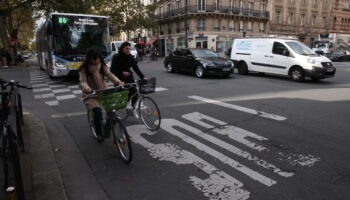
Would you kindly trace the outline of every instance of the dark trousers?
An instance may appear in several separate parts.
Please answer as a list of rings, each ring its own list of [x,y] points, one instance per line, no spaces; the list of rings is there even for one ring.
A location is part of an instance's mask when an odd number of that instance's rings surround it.
[[[137,89],[135,87],[131,87],[129,90],[129,101],[131,98],[131,103],[133,107],[137,106],[135,105],[138,99]],[[128,76],[130,77],[123,78],[122,81],[126,83],[125,84],[131,83],[135,83],[135,80],[133,76]]]

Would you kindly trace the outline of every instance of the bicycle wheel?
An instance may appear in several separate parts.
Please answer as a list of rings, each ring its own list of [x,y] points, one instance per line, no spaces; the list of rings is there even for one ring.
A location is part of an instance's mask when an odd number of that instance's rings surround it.
[[[133,155],[131,144],[128,133],[122,121],[121,121],[117,119],[115,124],[114,125],[113,129],[114,141],[121,155],[123,161],[128,164],[129,163],[132,161]]]
[[[18,110],[19,112],[22,125],[24,125],[24,119],[23,112],[22,101],[21,94],[18,94]]]
[[[91,130],[92,135],[96,140],[97,138],[97,134],[94,123],[94,114],[92,110],[88,109],[87,112],[87,116],[90,130]]]
[[[161,115],[159,109],[157,105],[153,99],[149,97],[144,97],[139,101],[138,108],[138,112],[143,123],[146,127],[148,129],[152,131],[155,131],[159,129],[161,122]]]
[[[20,114],[18,109],[16,108],[18,107],[15,107],[16,117],[16,126],[17,134],[18,146],[21,151],[24,152],[25,150],[22,131],[22,126]]]

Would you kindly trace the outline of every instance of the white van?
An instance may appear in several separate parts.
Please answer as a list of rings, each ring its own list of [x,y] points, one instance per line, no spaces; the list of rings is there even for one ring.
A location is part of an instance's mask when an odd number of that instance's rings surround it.
[[[112,52],[111,55],[112,57],[115,54],[117,54],[119,50],[119,48],[124,41],[111,41],[110,43]],[[136,60],[138,58],[138,54],[135,46],[136,44],[133,42],[128,42],[131,43],[131,55],[133,55]]]
[[[232,47],[231,58],[235,64],[235,66],[240,74],[247,74],[251,71],[274,74],[290,76],[293,81],[303,81],[305,77],[309,77],[314,80],[317,80],[329,77],[333,77],[335,75],[336,69],[328,58],[318,55],[311,49],[304,44],[296,40],[292,40],[271,38],[246,38],[242,39],[235,39]]]

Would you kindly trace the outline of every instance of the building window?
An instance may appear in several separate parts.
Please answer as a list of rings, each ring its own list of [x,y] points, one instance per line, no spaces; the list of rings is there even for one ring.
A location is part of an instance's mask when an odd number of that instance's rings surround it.
[[[242,32],[244,31],[244,22],[242,21],[240,21],[239,31]]]
[[[334,5],[335,8],[338,8],[339,6],[339,0],[335,0]]]
[[[315,26],[316,22],[316,16],[314,15],[313,14],[312,19],[311,26]]]
[[[333,19],[333,29],[337,28],[336,27],[337,22],[337,18],[335,16]]]
[[[306,6],[307,2],[307,0],[302,0],[302,5],[305,6]]]
[[[262,22],[260,22],[260,32],[265,32],[265,24]]]
[[[324,0],[323,3],[323,8],[326,9],[328,8],[328,0]]]
[[[323,20],[323,26],[326,27],[327,27],[327,19],[324,15]]]
[[[199,11],[203,11],[206,10],[206,0],[198,0],[198,9]]]
[[[300,21],[300,25],[303,26],[305,25],[305,14],[301,14]]]
[[[181,1],[179,0],[176,2],[176,7],[178,11],[180,10],[181,6]]]
[[[220,0],[215,0],[215,8],[216,10],[220,10]]]
[[[288,23],[290,24],[294,24],[294,13],[292,12],[289,13]]]
[[[240,9],[243,10],[244,8],[244,4],[243,0],[240,0]]]
[[[317,7],[317,0],[313,0],[313,7]]]
[[[205,31],[205,19],[198,19],[197,22],[197,31]]]
[[[253,2],[249,2],[248,5],[248,9],[250,13],[253,8]]]
[[[276,24],[280,24],[280,18],[281,12],[280,11],[276,11]]]
[[[231,19],[229,26],[229,30],[232,32],[234,32],[235,28],[235,22],[232,20]]]
[[[252,22],[249,21],[247,24],[247,30],[250,32],[252,32],[253,28]]]
[[[215,19],[214,22],[214,30],[216,31],[220,31],[220,20],[219,19]]]
[[[346,9],[350,9],[350,0],[345,0],[344,7]]]

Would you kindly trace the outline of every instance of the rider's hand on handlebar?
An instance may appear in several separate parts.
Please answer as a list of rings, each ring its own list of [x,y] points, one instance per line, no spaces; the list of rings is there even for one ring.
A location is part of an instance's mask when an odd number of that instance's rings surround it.
[[[125,83],[121,81],[118,81],[118,85],[124,85]]]
[[[93,90],[89,87],[87,87],[83,89],[85,93],[91,93],[92,91]]]

